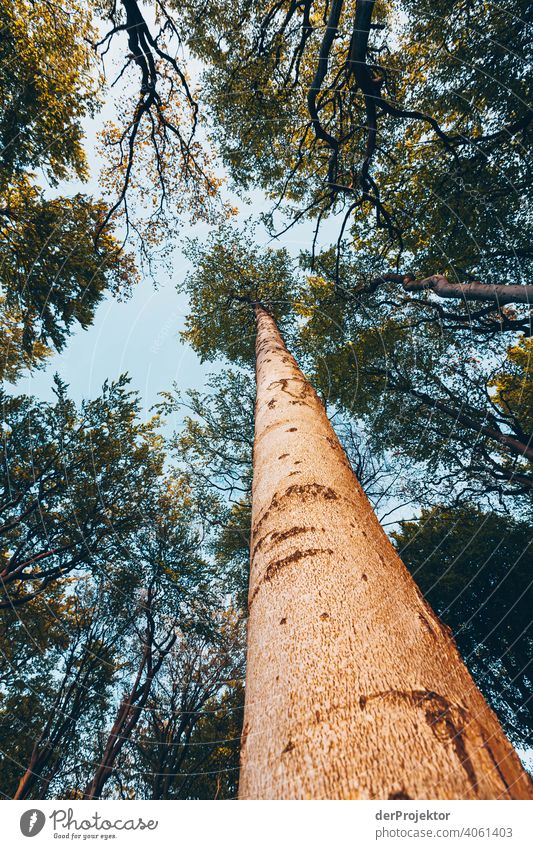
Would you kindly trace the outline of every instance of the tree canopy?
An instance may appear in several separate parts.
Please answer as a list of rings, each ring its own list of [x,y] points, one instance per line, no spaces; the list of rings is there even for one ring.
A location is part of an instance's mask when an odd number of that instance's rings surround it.
[[[401,529],[393,534],[397,547],[425,596],[452,629],[458,645],[478,684],[497,710],[511,738],[526,749],[531,746],[531,712],[529,708],[531,676],[531,592],[529,567],[531,539],[529,523],[512,520],[493,513],[483,513],[469,505],[453,509],[440,506],[431,510],[423,510],[418,521],[402,523]]]

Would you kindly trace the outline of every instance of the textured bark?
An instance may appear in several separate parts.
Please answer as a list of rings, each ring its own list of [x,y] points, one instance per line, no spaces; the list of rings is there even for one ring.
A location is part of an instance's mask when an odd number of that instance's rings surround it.
[[[533,285],[525,285],[485,284],[480,282],[466,283],[455,283],[440,275],[435,275],[419,280],[403,279],[403,288],[407,291],[421,291],[429,289],[442,298],[447,298],[471,301],[493,302],[499,306],[515,303],[521,303],[533,305]]]
[[[533,305],[533,285],[509,284],[488,284],[480,282],[464,283],[455,283],[448,280],[445,276],[437,274],[421,279],[416,280],[408,275],[390,272],[386,272],[378,277],[372,279],[363,287],[363,291],[374,291],[384,282],[400,283],[407,292],[431,290],[439,297],[466,301],[473,301],[492,302],[499,306],[516,303]]]
[[[531,782],[494,715],[475,686],[455,647],[451,634],[430,609],[379,524],[351,468],[317,396],[286,349],[273,318],[257,306],[257,390],[254,465],[247,675],[240,786],[240,798],[279,799],[420,798],[443,799],[530,798]]]

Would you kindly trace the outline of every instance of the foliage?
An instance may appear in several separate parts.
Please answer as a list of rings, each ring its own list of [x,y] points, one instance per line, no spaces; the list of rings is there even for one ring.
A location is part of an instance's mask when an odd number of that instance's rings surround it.
[[[438,498],[488,497],[494,504],[510,504],[509,496],[527,497],[531,491],[530,412],[528,390],[531,380],[527,367],[527,342],[519,342],[512,355],[501,354],[499,343],[486,340],[482,344],[426,320],[412,303],[398,305],[393,297],[386,301],[380,293],[367,295],[363,301],[345,301],[343,305],[331,296],[332,286],[322,288],[323,298],[317,304],[316,287],[310,295],[309,319],[300,336],[304,349],[314,362],[314,380],[333,401],[364,421],[373,451],[389,451],[409,457],[424,468],[423,500],[436,490]],[[505,386],[510,380],[515,388],[504,405],[494,386],[500,385]]]
[[[2,379],[14,384],[25,368],[36,367],[43,364],[51,354],[50,349],[41,342],[36,341],[27,352],[23,343],[24,326],[21,311],[15,307],[7,307],[5,298],[0,295],[0,374]]]
[[[140,420],[138,399],[124,379],[105,385],[101,396],[76,408],[63,384],[56,382],[57,402],[45,405],[25,396],[3,398],[4,463],[2,533],[2,579],[4,598],[0,627],[6,638],[0,664],[0,745],[5,755],[0,781],[3,793],[12,794],[19,784],[19,797],[79,796],[92,779],[123,697],[136,707],[123,724],[124,741],[131,739],[151,690],[169,671],[161,665],[180,632],[185,642],[215,644],[220,627],[212,611],[221,604],[220,590],[226,575],[215,569],[201,549],[200,526],[188,485],[177,472],[165,470],[164,447],[157,416],[145,424]],[[108,758],[98,794],[113,775],[122,744]],[[224,663],[233,663],[227,642]],[[237,621],[231,631],[234,646],[238,631]],[[180,677],[177,686],[185,686],[188,680]]]
[[[271,216],[282,210],[290,226],[310,216],[318,226],[330,215],[338,220],[337,260],[347,231],[360,270],[371,262],[379,276],[391,268],[423,277],[439,273],[460,281],[480,280],[485,283],[528,283],[532,252],[527,242],[527,212],[522,200],[527,189],[527,152],[531,119],[527,43],[526,0],[515,0],[504,7],[488,6],[481,0],[389,4],[383,0],[279,2],[198,3],[190,0],[185,6],[190,48],[207,64],[205,79],[216,139],[236,184],[245,191],[259,185],[273,200]],[[335,280],[340,287],[349,286],[336,263]],[[272,228],[285,233],[284,228],[272,219]]]
[[[201,634],[195,629],[182,633],[166,661],[144,715],[143,721],[125,756],[129,790],[142,798],[167,799],[208,798],[230,798],[236,794],[239,746],[243,703],[243,644],[242,621],[232,609],[206,615],[211,626],[208,634]]]
[[[65,347],[73,331],[88,327],[105,295],[127,295],[137,276],[135,260],[169,256],[182,221],[226,222],[204,242],[187,245],[192,272],[181,288],[190,302],[184,338],[206,362],[221,358],[235,366],[211,377],[205,392],[165,393],[157,415],[146,423],[126,378],[105,385],[100,398],[76,406],[58,379],[54,404],[3,391],[0,522],[1,636],[0,733],[2,793],[22,797],[235,798],[242,712],[243,632],[250,522],[253,419],[254,303],[269,310],[324,401],[346,451],[380,518],[418,503],[421,516],[393,534],[403,557],[428,598],[451,626],[474,676],[516,743],[531,746],[531,718],[524,707],[530,688],[526,525],[521,519],[531,487],[531,347],[529,306],[501,307],[496,298],[472,305],[466,288],[451,307],[423,285],[411,290],[405,281],[438,273],[463,284],[526,284],[531,257],[524,204],[530,124],[525,1],[490,7],[481,0],[331,0],[215,2],[159,0],[153,10],[139,0],[52,3],[0,0],[0,379],[11,381]],[[234,211],[220,200],[219,151],[238,191],[262,190],[272,203],[264,222],[273,233],[313,219],[314,231],[301,245],[300,268],[286,249],[255,247],[250,227],[241,232],[226,221]],[[115,114],[99,135],[103,201],[64,185],[89,176],[84,137],[87,122],[116,90]],[[186,409],[182,430],[164,445],[159,414]],[[325,251],[319,241],[327,217],[336,243]],[[105,75],[107,53],[119,61],[116,79]],[[203,64],[203,88],[196,88],[193,56]],[[123,246],[132,236],[140,250],[135,258]]]
[[[0,256],[1,282],[5,295],[6,320],[10,309],[15,312],[11,326],[20,327],[21,356],[38,356],[38,346],[54,346],[57,351],[63,348],[74,324],[86,328],[91,324],[96,308],[106,293],[126,294],[137,276],[131,255],[125,253],[110,228],[100,230],[106,209],[105,205],[80,194],[70,198],[46,199],[26,178],[5,193],[5,209],[0,221]]]
[[[516,345],[510,347],[507,352],[507,357],[503,368],[493,379],[489,385],[495,389],[494,402],[501,410],[504,415],[511,416],[518,424],[525,441],[528,434],[533,433],[533,380],[531,376],[532,370],[533,340],[522,337],[518,340]]]
[[[56,379],[56,403],[49,404],[24,396],[10,397],[3,392],[0,407],[2,412],[1,549],[2,607],[16,607],[42,592],[51,583],[76,570],[97,570],[120,551],[126,533],[137,526],[144,509],[156,496],[163,465],[162,442],[157,433],[157,420],[144,424],[137,419],[139,404],[137,397],[127,389],[128,379],[124,377],[115,383],[106,384],[99,399],[82,403],[80,410],[68,397],[66,386]]]
[[[84,132],[81,121],[93,114],[98,104],[98,79],[94,72],[94,62],[87,42],[94,32],[90,5],[72,0],[66,8],[46,0],[37,4],[24,0],[0,0],[2,25],[0,42],[0,188],[2,194],[9,183],[39,167],[54,184],[72,174],[82,178],[87,175],[86,155],[83,146]]]

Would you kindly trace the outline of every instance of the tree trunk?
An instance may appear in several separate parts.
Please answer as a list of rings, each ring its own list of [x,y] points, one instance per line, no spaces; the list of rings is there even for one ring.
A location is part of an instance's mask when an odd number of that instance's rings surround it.
[[[40,778],[39,764],[39,748],[37,743],[34,747],[31,755],[29,764],[24,774],[20,780],[13,798],[15,800],[23,800],[29,797],[35,785]]]
[[[379,524],[349,464],[318,397],[286,349],[273,318],[257,306],[257,378],[246,699],[242,743],[240,797],[258,799],[333,799],[366,798],[463,799],[530,798],[532,784],[494,715],[475,686],[458,653],[450,633],[430,609]]]

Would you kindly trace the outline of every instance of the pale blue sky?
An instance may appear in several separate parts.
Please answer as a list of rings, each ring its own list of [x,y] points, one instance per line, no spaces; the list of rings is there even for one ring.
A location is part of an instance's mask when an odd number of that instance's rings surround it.
[[[206,238],[210,228],[204,222],[183,227],[170,261],[171,273],[161,272],[156,288],[147,276],[135,287],[130,299],[121,302],[109,296],[97,309],[93,324],[88,330],[75,329],[63,352],[52,356],[44,369],[28,374],[18,381],[17,390],[47,400],[52,398],[52,376],[56,371],[70,385],[70,396],[77,400],[95,397],[106,379],[115,379],[125,371],[130,375],[133,388],[139,392],[145,412],[157,401],[160,392],[171,388],[174,381],[182,389],[202,386],[207,375],[222,366],[214,363],[201,364],[192,349],[179,338],[179,331],[183,329],[187,310],[187,297],[176,292],[176,284],[182,281],[191,267],[179,248],[186,237]],[[122,77],[121,88],[108,90],[101,112],[94,118],[85,122],[86,147],[92,178],[85,184],[75,181],[59,186],[53,193],[72,194],[81,191],[99,197],[98,175],[101,165],[98,155],[97,135],[106,121],[116,118],[116,107],[130,86],[134,91],[139,81]],[[269,208],[269,203],[260,192],[248,193],[246,205],[225,187],[223,197],[242,211],[236,221],[236,226],[251,217],[258,219],[261,213]],[[310,245],[314,227],[310,221],[291,230],[275,245],[285,247],[295,256]],[[113,79],[122,65],[124,44],[119,36],[113,43],[105,59],[108,79]],[[334,221],[324,223],[322,241],[336,241],[336,225]],[[187,65],[193,83],[200,78],[201,65],[188,56]],[[259,244],[270,241],[267,232],[258,225],[255,235]]]
[[[25,375],[17,382],[17,390],[47,400],[52,398],[52,376],[56,372],[69,384],[71,396],[76,400],[95,397],[106,379],[114,379],[126,371],[130,375],[133,388],[139,392],[146,412],[157,401],[159,392],[169,389],[175,381],[180,388],[201,387],[209,373],[221,367],[215,363],[201,364],[192,349],[179,338],[179,332],[183,329],[187,312],[187,297],[175,291],[177,283],[183,281],[191,266],[179,248],[187,237],[205,239],[211,228],[203,222],[183,225],[169,262],[170,272],[160,271],[156,287],[146,275],[134,288],[130,299],[120,301],[108,296],[97,309],[92,326],[86,330],[75,329],[62,353],[53,355],[44,368]],[[114,100],[110,96],[96,118],[85,121],[86,147],[92,178],[86,183],[74,181],[64,183],[49,193],[67,195],[82,192],[99,196],[98,175],[101,166],[98,155],[97,135],[106,120],[115,118]],[[270,205],[259,192],[250,193],[245,205],[225,186],[223,190],[224,199],[241,210],[236,220],[236,227],[251,217],[255,219]],[[308,246],[313,232],[312,224],[304,224],[285,235],[277,245],[282,245],[295,255]],[[270,241],[267,232],[258,225],[255,234],[259,244]]]
[[[175,380],[181,387],[201,385],[209,366],[201,366],[193,350],[179,339],[179,332],[183,327],[187,308],[186,297],[177,293],[176,282],[185,276],[187,269],[186,259],[176,250],[173,256],[173,276],[162,275],[157,287],[148,278],[143,278],[127,301],[118,301],[109,296],[97,309],[93,325],[86,331],[79,329],[73,334],[63,352],[52,357],[44,370],[37,371],[19,380],[18,389],[45,399],[51,397],[51,377],[56,370],[70,386],[70,393],[76,400],[96,396],[106,378],[114,379],[124,372],[130,373],[133,387],[139,391],[145,408],[149,408],[157,399],[158,392],[169,388]]]

